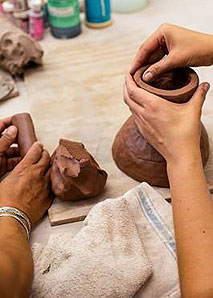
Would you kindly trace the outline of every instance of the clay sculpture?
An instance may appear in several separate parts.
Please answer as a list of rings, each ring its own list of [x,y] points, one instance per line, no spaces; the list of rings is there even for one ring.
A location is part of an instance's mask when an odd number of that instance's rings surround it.
[[[18,137],[17,141],[19,149],[20,155],[22,157],[24,157],[33,144],[33,143],[37,141],[36,134],[35,136],[35,131],[34,127],[30,114],[26,113],[19,113],[21,114],[17,114],[12,117],[12,125],[16,126],[18,129]]]
[[[9,72],[13,75],[23,73],[26,68],[32,64],[41,64],[42,60],[43,52],[38,42],[32,39],[29,35],[25,33],[19,28],[10,22],[7,18],[1,17],[0,20],[0,68],[1,68]]]
[[[73,201],[90,198],[99,195],[103,190],[108,176],[106,172],[100,168],[98,164],[91,155],[85,148],[82,143],[75,142],[63,139],[61,139],[58,146],[53,154],[51,159],[52,163],[51,174],[51,178],[52,190],[56,196],[60,199],[64,201]]]
[[[39,44],[24,33],[20,32],[15,32],[8,31],[8,32],[0,33],[0,67],[9,72],[13,75],[23,73],[24,69],[32,63],[37,64],[41,64],[42,60],[43,52]]]
[[[154,186],[165,187],[169,187],[169,183],[166,170],[166,161],[145,139],[138,130],[135,124],[134,118],[132,115],[124,124],[116,136],[112,148],[113,159],[118,167],[129,176],[140,182],[145,181]],[[174,103],[185,103],[190,99],[198,86],[199,82],[198,76],[192,69],[188,68],[175,69],[169,72],[163,74],[157,79],[149,84],[145,83],[142,79],[142,75],[149,66],[145,66],[138,70],[134,75],[134,79],[138,86],[150,92]],[[204,126],[201,122],[201,138],[200,145],[203,165],[205,165],[209,156],[209,145],[208,136]]]

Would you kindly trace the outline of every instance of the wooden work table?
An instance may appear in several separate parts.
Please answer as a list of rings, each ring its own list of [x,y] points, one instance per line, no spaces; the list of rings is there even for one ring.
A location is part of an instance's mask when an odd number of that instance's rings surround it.
[[[122,90],[125,76],[138,47],[145,38],[157,27],[164,22],[174,23],[200,31],[213,32],[211,12],[213,8],[213,3],[193,0],[193,8],[190,0],[186,0],[173,3],[169,0],[160,1],[151,0],[146,9],[138,13],[123,15],[113,15],[114,24],[106,29],[98,30],[92,30],[82,26],[83,32],[80,36],[69,40],[56,40],[48,34],[41,43],[44,53],[44,66],[28,71],[25,75],[25,82],[18,82],[21,96],[1,104],[1,118],[22,111],[29,111],[32,115],[36,128],[38,138],[51,153],[58,144],[58,140],[62,137],[83,142],[104,169],[109,173],[109,177],[105,193],[102,197],[116,197],[138,184],[119,171],[113,163],[111,155],[111,146],[114,136],[130,113],[128,109],[124,104],[122,98]],[[80,229],[82,223],[74,223],[51,228],[46,217],[33,231],[32,242],[36,241],[46,243],[51,233],[55,233],[59,231],[75,233]],[[211,90],[208,95],[208,99],[204,107],[203,121],[207,128],[212,145],[213,129],[213,110],[211,102],[213,95]],[[60,203],[56,201],[50,211],[54,216],[62,212],[64,217],[69,216],[67,203]],[[201,68],[198,72],[202,80],[206,80],[213,84],[213,68]],[[212,166],[212,155],[205,171],[211,184],[213,179]],[[202,9],[202,18],[199,16]]]

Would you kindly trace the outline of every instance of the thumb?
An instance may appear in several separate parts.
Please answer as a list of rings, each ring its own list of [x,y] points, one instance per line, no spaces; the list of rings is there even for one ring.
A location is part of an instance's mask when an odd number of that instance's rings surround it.
[[[207,93],[210,87],[210,84],[206,82],[201,84],[200,84],[196,91],[189,102],[189,104],[191,104],[193,105],[200,110],[201,110],[205,100],[206,96]]]
[[[157,77],[164,72],[165,72],[173,68],[174,68],[174,64],[173,61],[175,61],[171,58],[171,54],[167,55],[169,56],[164,56],[161,60],[151,65],[146,71],[143,75],[143,80],[146,82],[150,82],[154,80]]]
[[[4,154],[5,151],[15,142],[17,134],[17,130],[18,131],[16,126],[11,126],[9,127],[8,127],[6,131],[2,136],[0,139],[0,154]]]

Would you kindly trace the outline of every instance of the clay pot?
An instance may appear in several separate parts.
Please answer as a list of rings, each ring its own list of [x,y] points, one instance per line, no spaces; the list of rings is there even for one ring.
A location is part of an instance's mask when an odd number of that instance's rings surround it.
[[[145,181],[154,186],[165,187],[169,187],[169,183],[166,168],[166,161],[145,139],[138,130],[135,124],[134,118],[132,115],[124,124],[116,136],[112,148],[113,159],[118,167],[129,176],[138,181],[141,182]],[[145,66],[138,70],[134,75],[134,79],[138,86],[146,90],[167,100],[177,103],[185,103],[190,99],[198,86],[199,82],[198,76],[192,69],[188,68],[176,69],[172,71],[165,73],[159,78],[154,81],[150,84],[146,84],[142,79],[142,75],[149,66]],[[208,136],[204,126],[201,123],[201,138],[200,145],[203,165],[205,165],[209,156],[209,145]]]

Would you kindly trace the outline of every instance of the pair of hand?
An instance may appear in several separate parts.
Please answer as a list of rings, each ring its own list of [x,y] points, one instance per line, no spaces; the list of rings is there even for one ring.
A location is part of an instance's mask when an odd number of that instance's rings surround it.
[[[41,219],[43,215],[50,206],[51,204],[49,181],[50,181],[49,175],[50,157],[48,152],[44,150],[42,144],[35,142],[29,151],[22,161],[17,147],[11,147],[12,144],[15,143],[17,135],[17,129],[15,126],[11,126],[11,117],[0,121],[0,132],[2,135],[0,138],[0,176],[2,176],[9,171],[13,170],[0,184],[0,206],[9,206],[18,208],[26,213],[29,217],[33,225],[36,222]]]
[[[124,88],[124,99],[126,103],[135,117],[136,124],[139,130],[145,137],[150,144],[151,144],[163,155],[167,162],[177,162],[178,158],[190,156],[195,148],[199,148],[200,138],[200,119],[202,107],[206,94],[210,87],[208,83],[204,83],[200,85],[190,101],[182,105],[169,102],[138,87],[133,80],[132,76],[137,69],[144,65],[152,64],[147,70],[143,76],[144,81],[149,82],[153,80],[162,73],[174,68],[190,66],[208,66],[213,64],[213,36],[196,32],[172,25],[164,24],[145,41],[140,48],[133,62],[129,75],[127,76]]]

